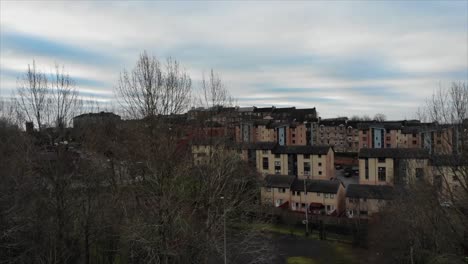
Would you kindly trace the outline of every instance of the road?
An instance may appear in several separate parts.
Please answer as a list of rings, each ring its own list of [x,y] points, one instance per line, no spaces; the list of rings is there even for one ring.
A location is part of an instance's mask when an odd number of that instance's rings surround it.
[[[343,169],[337,170],[336,169],[335,177],[340,180],[342,181],[346,188],[349,184],[358,184],[359,182],[359,176],[356,175],[356,176],[347,177],[343,176],[344,172],[344,170]]]

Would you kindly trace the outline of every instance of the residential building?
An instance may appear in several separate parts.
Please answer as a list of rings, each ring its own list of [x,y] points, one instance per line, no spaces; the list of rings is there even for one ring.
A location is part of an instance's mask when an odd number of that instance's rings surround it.
[[[466,189],[468,185],[468,159],[460,155],[437,155],[431,157],[431,170],[434,184],[438,189],[440,193],[441,202],[456,200],[464,200],[465,202],[468,197],[466,197],[467,193]]]
[[[358,122],[348,121],[346,117],[340,117],[342,118],[323,119],[319,121],[318,129],[316,138],[317,144],[333,146],[335,152],[357,152],[359,145],[359,137],[358,135],[359,131],[357,127]]]
[[[385,149],[380,149],[364,148],[359,151],[358,157],[359,159],[359,184],[378,185],[383,185],[406,184],[415,182],[417,180],[423,180],[427,174],[429,169],[428,163],[429,161],[429,154],[427,150],[423,149],[397,149],[393,148]]]
[[[346,215],[351,218],[369,218],[375,215],[380,212],[387,202],[393,199],[393,195],[394,191],[393,187],[384,185],[375,185],[353,184],[349,184],[346,189]]]
[[[296,175],[300,178],[317,179],[329,179],[335,176],[334,159],[334,153],[332,148],[328,146],[280,146],[274,143],[265,142],[261,143],[251,144],[247,147],[250,154],[247,155],[249,160],[253,160],[253,156],[255,156],[255,163],[258,171],[265,175],[270,174]]]
[[[262,203],[276,207],[282,207],[288,209],[289,205],[291,192],[290,193],[291,186],[295,179],[295,176],[291,175],[266,175],[263,187],[261,189],[261,197]]]
[[[304,212],[307,208],[309,213],[320,214],[325,213],[323,214],[338,216],[342,214],[345,210],[345,190],[344,186],[340,181],[334,180],[307,180],[295,179],[291,186],[291,190],[290,209],[294,211],[299,211]]]

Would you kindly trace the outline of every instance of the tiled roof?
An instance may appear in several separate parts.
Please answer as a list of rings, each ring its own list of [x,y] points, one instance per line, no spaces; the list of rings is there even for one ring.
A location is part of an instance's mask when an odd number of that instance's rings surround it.
[[[265,181],[264,185],[268,187],[269,187],[290,188],[296,177],[293,175],[268,175],[265,177]]]
[[[335,194],[339,191],[340,182],[335,180],[306,180],[306,186],[307,192],[331,193]],[[296,178],[292,184],[291,189],[291,190],[296,191],[304,191],[304,180],[297,179]]]
[[[373,185],[353,184],[349,184],[346,189],[346,197],[353,198],[366,198],[371,199],[390,200],[393,198],[393,194],[394,190],[393,187],[385,185]]]
[[[421,159],[425,159],[429,158],[429,153],[426,149],[412,148],[379,148],[381,149],[375,148],[361,148],[357,157],[362,158],[386,158]]]

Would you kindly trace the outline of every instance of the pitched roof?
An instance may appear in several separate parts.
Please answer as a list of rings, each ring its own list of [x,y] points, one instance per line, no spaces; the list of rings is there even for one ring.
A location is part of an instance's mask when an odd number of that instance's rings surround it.
[[[246,149],[263,150],[270,150],[274,148],[275,148],[276,144],[275,142],[258,142],[254,143],[246,144],[244,148]]]
[[[382,185],[373,185],[353,184],[349,184],[346,189],[346,197],[355,198],[365,198],[374,199],[387,200],[391,200],[393,197],[394,190],[392,186]]]
[[[296,177],[293,175],[268,175],[265,177],[265,181],[264,186],[269,187],[289,188],[290,188]]]
[[[325,146],[316,145],[312,146],[276,146],[272,151],[272,153],[277,154],[305,154],[326,155],[331,147],[329,146]]]
[[[339,191],[340,182],[335,180],[306,180],[306,186],[307,192],[331,193],[335,194]],[[293,183],[292,182],[291,190],[296,191],[304,191],[304,180],[295,179]]]
[[[429,153],[426,149],[412,148],[361,148],[357,157],[362,158],[392,158],[413,159],[429,159]]]

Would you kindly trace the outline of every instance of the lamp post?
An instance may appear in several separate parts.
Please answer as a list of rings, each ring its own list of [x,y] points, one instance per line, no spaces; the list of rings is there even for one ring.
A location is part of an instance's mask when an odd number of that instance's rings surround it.
[[[224,200],[224,196],[221,196],[220,199],[223,200],[223,220],[224,238],[224,264],[227,264],[227,256],[226,251],[227,253],[226,240],[226,213]]]
[[[309,232],[308,225],[308,208],[309,206],[307,204],[307,193],[306,184],[306,180],[304,177],[304,198],[306,207],[305,210],[305,214],[306,220],[305,218],[306,231],[305,235],[308,236]]]

